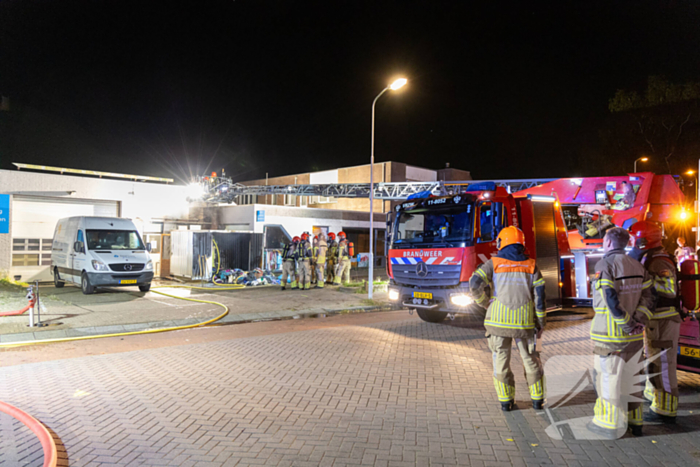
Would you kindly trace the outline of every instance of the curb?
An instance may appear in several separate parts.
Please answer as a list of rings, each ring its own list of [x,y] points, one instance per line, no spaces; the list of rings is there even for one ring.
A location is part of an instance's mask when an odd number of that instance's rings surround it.
[[[186,325],[192,325],[201,321],[197,318],[190,319],[102,326],[71,328],[60,330],[37,331],[36,333],[19,333],[0,335],[0,344],[11,344],[17,342],[41,341],[47,339],[73,338],[130,332],[149,331],[173,328]],[[384,304],[372,306],[349,307],[337,309],[326,309],[308,310],[304,312],[291,311],[287,312],[283,311],[275,313],[246,313],[235,315],[228,315],[225,321],[218,321],[202,327],[225,326],[257,322],[278,321],[292,319],[323,318],[332,315],[392,311],[403,309],[394,304]]]

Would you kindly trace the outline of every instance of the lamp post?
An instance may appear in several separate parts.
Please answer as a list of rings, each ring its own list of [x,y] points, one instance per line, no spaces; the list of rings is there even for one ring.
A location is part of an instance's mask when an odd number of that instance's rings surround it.
[[[649,160],[648,157],[643,157],[636,159],[634,162],[634,173],[637,173],[637,162],[639,161],[646,162]]]
[[[391,84],[382,90],[375,98],[372,105],[371,132],[371,152],[370,175],[370,213],[369,242],[370,246],[369,253],[368,291],[368,298],[372,300],[373,294],[373,281],[374,259],[374,242],[373,219],[374,186],[373,179],[374,153],[374,147],[375,109],[376,103],[381,96],[388,90],[397,90],[403,87],[408,82],[404,77],[396,80]]]

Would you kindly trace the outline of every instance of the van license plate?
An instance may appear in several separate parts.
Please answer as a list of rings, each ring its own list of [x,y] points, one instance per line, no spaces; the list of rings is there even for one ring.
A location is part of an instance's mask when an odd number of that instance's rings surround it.
[[[700,360],[700,349],[696,348],[682,346],[681,345],[679,350],[680,350],[679,354],[682,356],[686,356],[694,358],[699,358]]]
[[[418,292],[413,292],[413,297],[416,298],[427,299],[431,299],[433,298],[433,294],[432,293]]]
[[[137,282],[137,280],[135,279],[131,280],[120,280],[120,284],[136,284]]]

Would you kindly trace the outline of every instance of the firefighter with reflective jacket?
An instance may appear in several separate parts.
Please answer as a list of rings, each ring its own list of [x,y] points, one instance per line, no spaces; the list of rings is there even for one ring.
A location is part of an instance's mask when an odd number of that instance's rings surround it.
[[[515,393],[515,379],[510,367],[511,348],[514,340],[522,358],[530,394],[535,410],[542,410],[545,396],[542,362],[536,349],[535,335],[540,336],[545,326],[545,282],[534,260],[529,258],[524,247],[524,233],[516,227],[510,226],[502,229],[497,239],[498,254],[480,266],[471,277],[469,284],[472,296],[478,301],[482,298],[484,288],[489,286],[493,292],[493,299],[488,307],[484,323],[489,346],[493,354],[494,383],[502,410],[509,411],[513,408]]]
[[[324,283],[325,274],[326,258],[327,251],[328,249],[326,240],[324,235],[321,232],[318,236],[318,240],[314,249],[314,255],[316,262],[316,273],[317,283],[316,287],[323,288],[325,284]]]
[[[623,436],[629,427],[633,435],[641,436],[643,422],[641,401],[642,391],[637,385],[643,342],[643,326],[647,324],[652,316],[651,308],[653,304],[652,279],[642,265],[636,260],[625,254],[625,249],[631,237],[626,230],[616,227],[607,231],[603,240],[604,257],[595,265],[595,278],[592,283],[593,304],[595,315],[592,322],[590,333],[594,346],[597,400],[594,409],[594,417],[588,426],[588,430],[606,439],[615,439]]]
[[[291,289],[297,289],[296,270],[296,263],[300,238],[295,236],[290,243],[285,246],[283,250],[283,273],[281,283],[281,289],[285,291],[288,280],[288,278],[291,279]]]
[[[335,234],[331,232],[328,235],[328,240],[327,261],[326,270],[327,278],[326,280],[329,284],[334,282],[335,274],[335,270],[337,263],[337,255],[338,245]]]
[[[310,263],[312,256],[312,249],[309,240],[309,233],[303,233],[299,245],[297,264],[298,266],[298,277],[299,289],[310,289],[311,277]]]
[[[672,258],[664,249],[662,243],[663,234],[661,229],[657,224],[647,221],[641,221],[632,225],[630,232],[636,244],[630,255],[641,261],[653,281],[656,298],[651,319],[645,329],[644,345],[645,343],[646,358],[650,361],[647,368],[649,375],[644,393],[644,397],[652,402],[649,413],[645,415],[644,421],[675,423],[678,403],[678,385],[676,368],[677,360],[679,335],[682,319],[679,313],[680,307],[678,296],[677,268]]]
[[[311,284],[313,285],[317,283],[317,276],[316,271],[317,267],[317,256],[318,236],[314,236],[312,240],[311,246],[312,256],[310,262],[310,266]]]
[[[341,282],[344,283],[350,282],[350,272],[351,264],[350,260],[349,243],[344,232],[339,232],[337,236],[339,241],[337,253],[337,258],[338,262],[336,268],[334,281],[334,285],[341,285]]]

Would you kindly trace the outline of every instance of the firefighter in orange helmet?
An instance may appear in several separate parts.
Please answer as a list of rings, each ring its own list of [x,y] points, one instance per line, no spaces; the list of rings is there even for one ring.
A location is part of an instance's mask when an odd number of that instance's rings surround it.
[[[656,296],[651,319],[645,328],[644,341],[646,355],[650,362],[648,366],[648,374],[653,375],[648,377],[644,393],[645,398],[652,402],[649,413],[645,415],[644,421],[675,423],[679,396],[676,366],[681,318],[678,294],[677,269],[672,257],[664,249],[662,244],[663,234],[661,228],[655,223],[648,221],[640,221],[631,226],[630,233],[636,243],[630,255],[642,263],[651,276]],[[661,352],[665,353],[654,359]]]
[[[545,282],[534,260],[529,258],[524,247],[524,233],[516,227],[510,226],[501,230],[497,239],[498,254],[481,265],[470,278],[469,285],[472,297],[478,302],[483,302],[484,287],[490,286],[494,296],[488,308],[484,323],[489,346],[493,354],[494,383],[502,410],[509,411],[513,408],[515,393],[515,379],[510,367],[511,348],[514,340],[522,358],[533,407],[537,410],[542,410],[545,396],[542,364],[536,346],[536,335],[540,337],[545,325]]]
[[[337,258],[338,262],[336,268],[334,281],[334,285],[341,285],[341,282],[350,282],[350,274],[351,264],[350,259],[349,244],[347,239],[345,233],[341,231],[337,235],[339,242],[337,253]]]
[[[309,234],[305,232],[301,236],[301,240],[299,244],[297,264],[298,266],[298,277],[299,289],[310,289],[311,281],[311,275],[310,262],[313,255],[311,245],[309,241]]]
[[[316,286],[318,288],[323,288],[325,284],[325,277],[326,257],[328,248],[326,240],[324,235],[321,232],[318,237],[314,237],[315,242],[314,251],[314,256],[316,264],[315,268],[317,281]]]
[[[337,263],[337,256],[338,244],[336,240],[336,235],[331,232],[328,235],[328,239],[327,262],[326,271],[327,277],[326,282],[330,284],[334,283],[335,274],[335,270]]]

